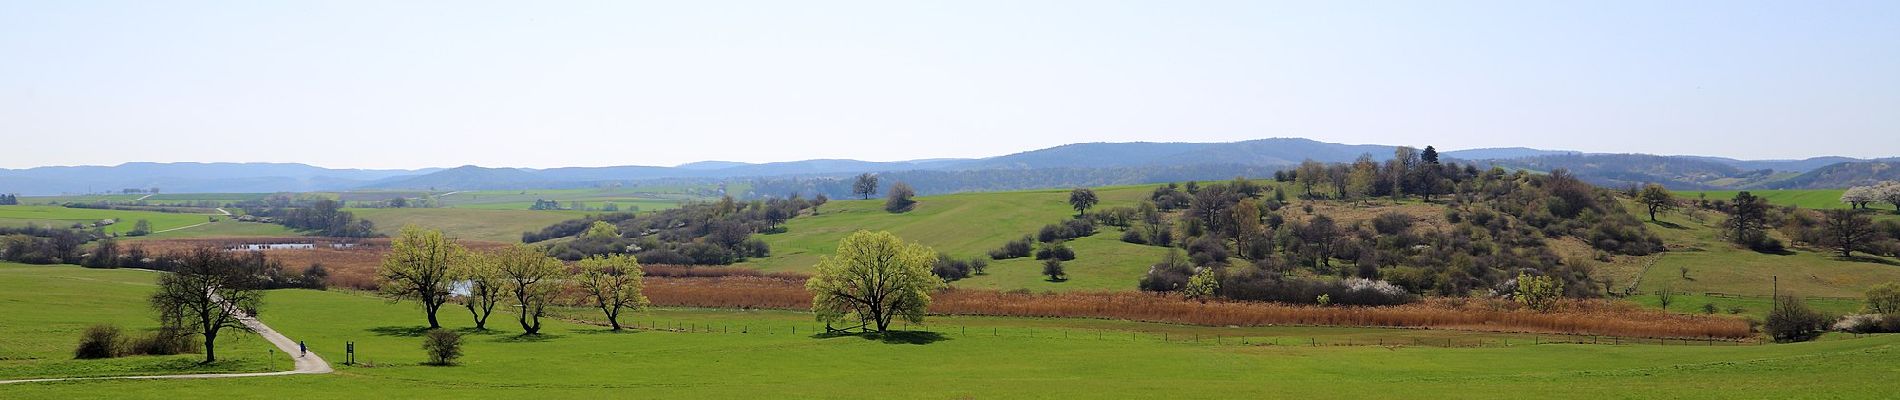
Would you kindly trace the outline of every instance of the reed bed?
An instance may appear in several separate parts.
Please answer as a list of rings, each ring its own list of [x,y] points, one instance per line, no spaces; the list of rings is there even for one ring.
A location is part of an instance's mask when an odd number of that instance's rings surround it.
[[[1681,315],[1645,309],[1632,304],[1602,300],[1566,300],[1553,312],[1539,312],[1523,309],[1511,302],[1485,299],[1438,298],[1407,305],[1379,307],[1328,307],[1255,302],[1193,301],[1175,296],[1133,292],[1028,293],[981,290],[946,290],[933,296],[931,314],[1031,317],[1098,318],[1213,326],[1297,325],[1424,328],[1504,332],[1577,334],[1633,337],[1742,339],[1752,336],[1747,322],[1732,317]],[[655,305],[683,307],[809,309],[811,295],[798,283],[781,279],[741,276],[711,278],[654,278],[647,280],[646,293]]]

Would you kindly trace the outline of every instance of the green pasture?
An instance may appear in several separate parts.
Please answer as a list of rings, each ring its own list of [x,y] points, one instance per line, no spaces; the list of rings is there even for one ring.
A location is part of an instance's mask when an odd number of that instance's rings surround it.
[[[269,344],[254,335],[233,332],[220,338],[219,364],[197,365],[203,355],[139,356],[100,360],[75,360],[72,353],[82,331],[93,324],[115,324],[127,335],[143,335],[159,326],[146,301],[153,290],[156,272],[132,270],[97,270],[68,266],[40,266],[0,262],[0,380],[27,378],[268,371],[273,368]],[[11,398],[7,393],[15,387],[0,386],[0,398]],[[289,361],[278,360],[276,367],[289,368]]]
[[[0,386],[0,395],[10,399],[69,398],[168,398],[209,393],[232,397],[363,398],[419,397],[488,398],[551,397],[722,398],[769,396],[787,398],[1382,398],[1400,394],[1412,398],[1504,399],[1509,398],[1880,398],[1899,391],[1899,335],[1847,338],[1792,345],[1673,344],[1537,344],[1550,338],[1442,331],[1282,327],[1242,328],[1196,327],[1105,320],[938,317],[888,339],[813,336],[808,313],[784,311],[664,309],[632,314],[625,319],[643,329],[616,333],[594,325],[551,320],[543,336],[521,337],[508,314],[497,315],[487,332],[473,331],[461,309],[443,308],[447,327],[465,332],[464,356],[456,367],[426,366],[419,344],[421,313],[412,303],[393,303],[358,293],[284,290],[269,293],[262,316],[277,331],[306,342],[329,360],[341,362],[344,342],[356,342],[361,365],[339,366],[333,374],[202,380],[84,381]],[[86,271],[73,267],[6,266],[0,273],[37,268],[59,283],[83,291],[123,285],[127,295],[101,296],[99,306],[136,309],[140,284],[150,273],[135,271]],[[0,292],[9,309],[47,307],[62,300],[16,291]],[[51,309],[37,321],[48,323],[100,319]],[[1428,344],[1438,338],[1472,343],[1454,348]],[[561,314],[588,319],[586,309],[563,309]],[[72,280],[57,277],[76,274],[103,278]],[[1385,346],[1364,343],[1388,340]]]

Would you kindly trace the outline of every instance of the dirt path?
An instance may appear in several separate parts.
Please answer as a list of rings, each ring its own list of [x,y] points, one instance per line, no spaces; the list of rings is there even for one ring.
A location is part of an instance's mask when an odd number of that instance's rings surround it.
[[[300,374],[320,374],[333,372],[331,366],[316,353],[312,352],[294,358],[295,369],[288,371],[249,373],[201,374],[134,376],[24,379],[18,380],[0,380],[0,384],[65,381],[117,379],[197,379],[276,376]],[[299,353],[299,346],[297,342],[277,332],[256,319],[247,315],[242,317],[242,322],[275,346],[284,354],[295,355]]]

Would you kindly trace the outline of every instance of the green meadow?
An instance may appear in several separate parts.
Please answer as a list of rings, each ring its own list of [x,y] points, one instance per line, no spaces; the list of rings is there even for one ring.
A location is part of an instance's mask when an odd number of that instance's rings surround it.
[[[508,315],[497,315],[487,332],[471,330],[462,309],[443,308],[445,323],[465,333],[464,356],[455,367],[424,366],[419,341],[421,313],[412,303],[393,303],[359,293],[281,290],[269,293],[261,316],[271,326],[340,364],[344,342],[357,343],[360,365],[339,365],[333,374],[221,379],[53,382],[0,386],[0,396],[12,399],[69,398],[167,398],[208,392],[230,397],[367,398],[412,397],[499,398],[539,397],[732,398],[768,393],[785,398],[1180,398],[1235,397],[1370,398],[1405,392],[1409,397],[1485,399],[1490,398],[1874,398],[1900,391],[1892,358],[1900,355],[1900,336],[1848,337],[1791,345],[1540,344],[1553,338],[1449,331],[1290,327],[1222,328],[1081,319],[934,317],[911,332],[886,339],[814,336],[809,313],[784,311],[658,309],[625,317],[643,329],[615,333],[599,326],[556,320],[542,336],[522,337]],[[6,325],[8,377],[39,375],[12,371],[146,371],[117,365],[162,365],[174,359],[157,357],[94,361],[60,360],[77,333],[15,326],[79,327],[100,321],[139,322],[151,272],[6,265],[0,285],[28,285],[42,290],[5,290],[0,297],[8,310],[35,310],[24,323]],[[260,339],[249,338],[228,345],[246,356],[229,370],[271,369]],[[559,313],[578,319],[596,319],[585,309],[565,309]],[[95,293],[81,300],[57,293]],[[285,355],[278,355],[276,369],[288,369]],[[1449,340],[1456,348],[1429,344]]]
[[[157,328],[158,323],[144,302],[153,291],[156,272],[129,270],[97,270],[66,266],[39,266],[0,262],[0,334],[0,380],[28,378],[269,371],[276,367],[288,368],[290,364],[279,359],[273,367],[269,344],[254,335],[235,333],[220,338],[220,363],[200,366],[202,355],[140,356],[101,360],[73,360],[73,351],[82,331],[94,324],[118,325],[126,335],[141,335]],[[0,397],[11,397],[5,394],[16,387],[0,386]]]
[[[462,239],[513,243],[520,242],[522,232],[535,231],[561,221],[586,216],[588,212],[570,211],[493,210],[461,208],[353,208],[347,210],[356,216],[374,222],[378,233],[394,236],[405,226],[411,225],[443,231],[446,236]]]
[[[1069,189],[955,194],[917,197],[919,202],[912,212],[895,214],[884,211],[882,199],[860,200],[835,200],[822,206],[817,214],[794,218],[786,224],[786,232],[760,236],[772,247],[773,257],[752,260],[742,265],[773,271],[810,272],[820,255],[831,253],[839,239],[856,230],[885,230],[957,258],[986,257],[987,252],[1024,235],[1032,235],[1043,226],[1073,218],[1075,212],[1067,202]],[[1068,242],[1078,258],[1064,264],[1070,280],[1050,283],[1041,273],[1041,262],[1028,258],[991,261],[987,274],[956,282],[962,287],[1045,290],[1125,290],[1133,288],[1137,278],[1168,251],[1164,248],[1119,242],[1120,229],[1102,226],[1096,235]],[[1095,188],[1100,201],[1096,209],[1135,205],[1148,197],[1155,185],[1138,185]]]
[[[1769,203],[1779,205],[1792,205],[1812,209],[1848,208],[1847,204],[1841,202],[1840,197],[1846,189],[1782,189],[1780,190],[1748,190],[1751,194],[1766,199]],[[1705,198],[1710,201],[1733,199],[1741,190],[1713,190],[1711,191],[1685,191],[1676,193],[1678,197],[1691,200]],[[1893,204],[1875,203],[1869,207],[1890,212],[1894,210]]]
[[[144,211],[71,208],[56,206],[41,206],[22,205],[18,206],[0,206],[0,226],[24,226],[32,224],[66,227],[76,223],[88,224],[105,219],[117,219],[118,223],[101,228],[108,234],[122,234],[133,229],[139,219],[148,220],[154,233],[144,238],[170,238],[224,236],[282,236],[296,234],[280,225],[238,222],[220,214],[197,214]]]

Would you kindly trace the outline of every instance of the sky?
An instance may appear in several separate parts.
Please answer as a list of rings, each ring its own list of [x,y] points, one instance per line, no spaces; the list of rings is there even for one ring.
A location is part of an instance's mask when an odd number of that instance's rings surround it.
[[[824,158],[876,160],[995,156],[1069,143],[1145,141],[1221,142],[1274,137],[1304,137],[1328,142],[1474,148],[1518,146],[1582,151],[1709,155],[1754,159],[1900,155],[1900,1],[1495,1],[866,1],[862,2],[618,1],[453,2],[407,1],[0,1],[0,168],[155,161],[298,162],[334,168],[517,167],[668,165],[704,160],[761,162]]]

